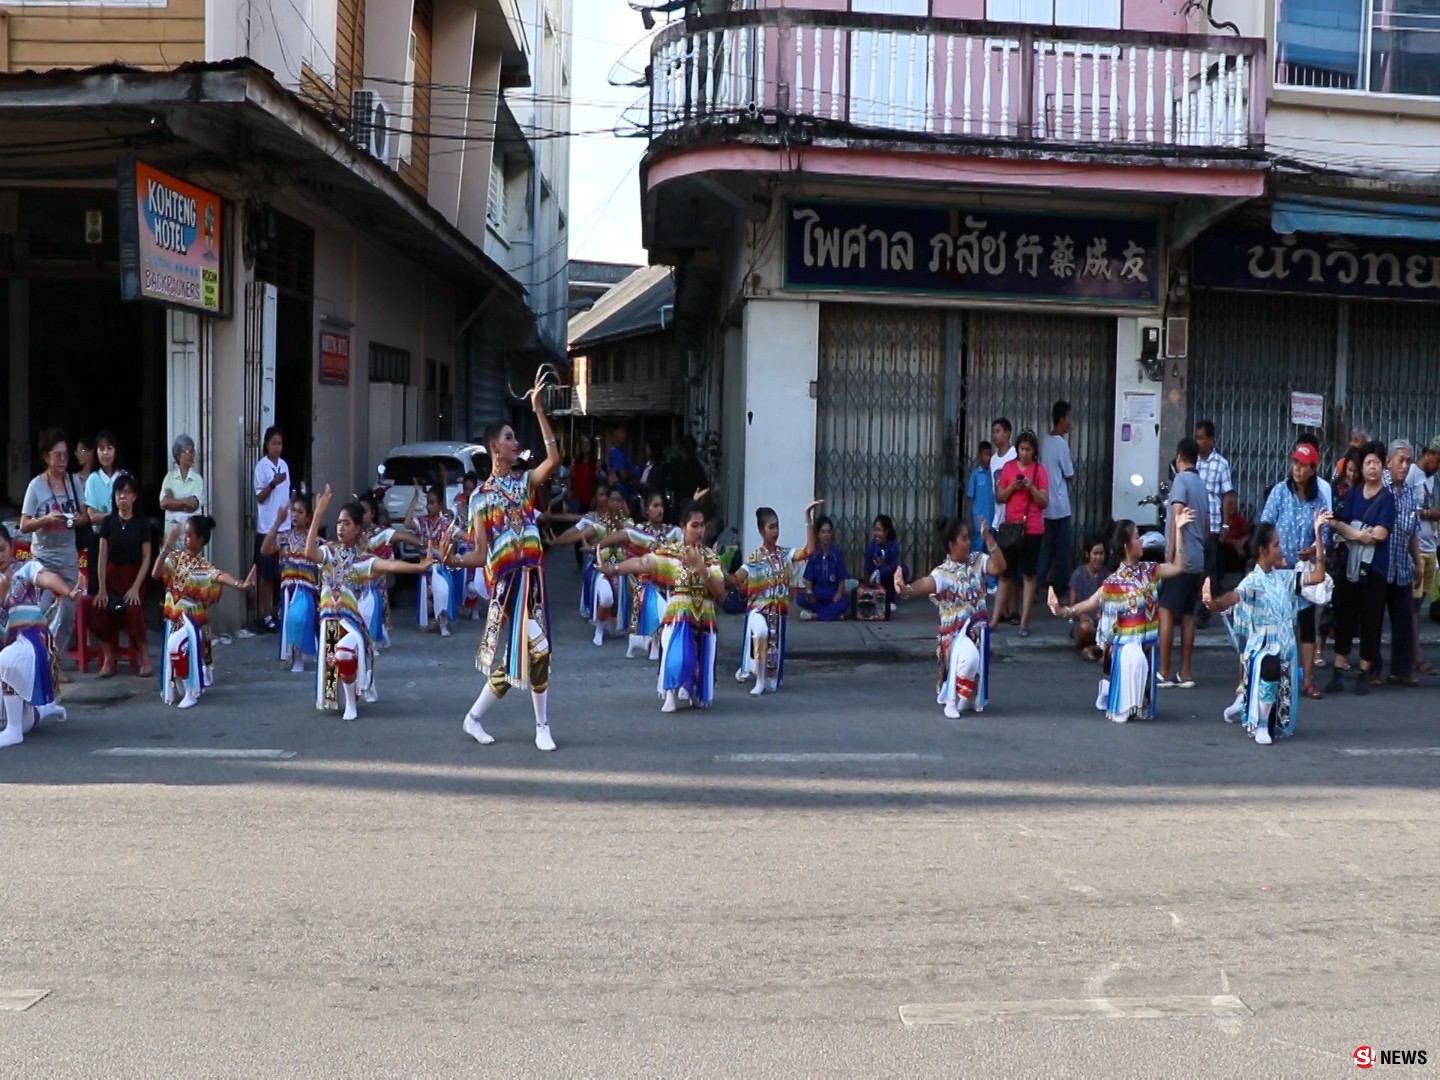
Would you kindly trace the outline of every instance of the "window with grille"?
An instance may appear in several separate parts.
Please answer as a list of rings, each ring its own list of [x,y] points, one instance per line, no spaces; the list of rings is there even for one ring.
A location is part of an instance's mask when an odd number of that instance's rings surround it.
[[[489,179],[486,216],[489,224],[504,237],[508,218],[505,185],[505,169],[503,157],[496,157],[492,162]]]
[[[410,370],[411,358],[408,351],[372,342],[369,347],[369,380],[373,382],[406,385],[410,384]]]
[[[1432,97],[1440,96],[1440,4],[1433,0],[1278,0],[1276,18],[1276,85],[1333,91]]]

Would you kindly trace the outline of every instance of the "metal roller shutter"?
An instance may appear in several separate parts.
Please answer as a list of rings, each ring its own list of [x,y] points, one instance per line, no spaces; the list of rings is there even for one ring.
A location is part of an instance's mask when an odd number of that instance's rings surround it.
[[[980,440],[990,440],[993,420],[1003,416],[1012,421],[1016,437],[1028,427],[1042,441],[1051,428],[1050,411],[1056,399],[1072,404],[1071,450],[1077,470],[1071,493],[1075,544],[1109,520],[1113,461],[1114,379],[1117,329],[1114,319],[1004,312],[967,312],[964,331],[963,444],[958,448],[963,476],[968,477]]]
[[[836,541],[854,560],[869,540],[873,518],[882,512],[893,517],[906,553],[930,553],[935,523],[940,514],[944,404],[945,313],[907,308],[834,304],[821,310],[817,410],[816,495],[827,500],[823,511],[836,521]]]
[[[1328,407],[1335,399],[1335,365],[1339,321],[1336,300],[1233,292],[1197,290],[1192,310],[1189,401],[1191,425],[1205,418],[1214,421],[1218,449],[1230,462],[1240,507],[1251,516],[1258,512],[1269,489],[1288,475],[1287,459],[1299,430],[1290,422],[1290,392],[1323,393]],[[1320,433],[1323,460],[1331,460],[1324,433]]]
[[[1418,449],[1440,433],[1440,304],[1355,302],[1350,303],[1350,355],[1347,370],[1350,426],[1364,428],[1380,440],[1409,439]]]

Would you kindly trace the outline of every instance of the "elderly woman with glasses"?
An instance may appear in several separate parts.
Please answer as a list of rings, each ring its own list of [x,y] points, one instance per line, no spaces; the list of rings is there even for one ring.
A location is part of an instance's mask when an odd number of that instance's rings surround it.
[[[185,526],[190,518],[201,511],[204,494],[204,479],[195,468],[196,448],[194,440],[187,434],[179,434],[172,445],[173,468],[166,474],[161,486],[160,505],[164,515],[166,533],[174,532],[179,536],[185,536]]]

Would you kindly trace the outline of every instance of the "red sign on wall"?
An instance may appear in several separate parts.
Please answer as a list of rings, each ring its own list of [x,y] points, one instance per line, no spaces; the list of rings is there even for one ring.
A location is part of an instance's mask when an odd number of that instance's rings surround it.
[[[350,368],[350,336],[346,334],[327,330],[320,333],[320,351],[319,380],[320,384],[339,385],[348,385]]]

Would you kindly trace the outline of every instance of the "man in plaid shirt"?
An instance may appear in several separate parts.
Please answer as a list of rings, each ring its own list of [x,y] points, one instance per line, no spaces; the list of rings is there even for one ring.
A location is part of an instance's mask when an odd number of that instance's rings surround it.
[[[1383,486],[1391,492],[1395,506],[1395,523],[1389,537],[1389,560],[1385,570],[1387,583],[1386,606],[1391,622],[1391,671],[1387,682],[1398,686],[1415,687],[1419,685],[1412,671],[1415,624],[1411,601],[1412,585],[1421,560],[1418,540],[1419,507],[1415,491],[1407,482],[1410,467],[1414,457],[1412,444],[1403,439],[1397,439],[1390,444],[1386,470],[1382,478]]]
[[[1208,494],[1209,507],[1205,556],[1205,573],[1210,581],[1212,593],[1219,596],[1223,591],[1224,561],[1222,538],[1228,531],[1238,506],[1229,461],[1215,449],[1215,424],[1209,420],[1202,420],[1196,425],[1194,437],[1200,449],[1200,455],[1196,468]],[[1197,626],[1202,628],[1208,624],[1209,612],[1202,607],[1197,616]]]

